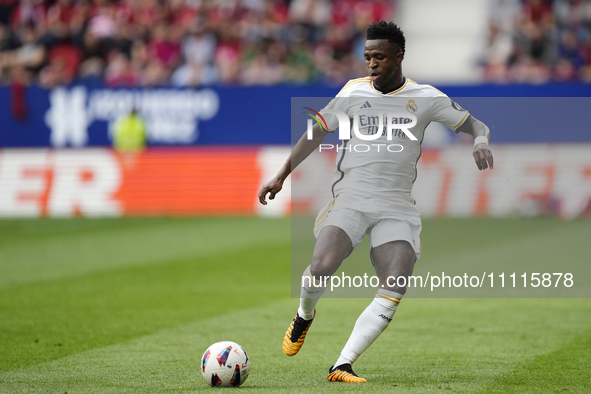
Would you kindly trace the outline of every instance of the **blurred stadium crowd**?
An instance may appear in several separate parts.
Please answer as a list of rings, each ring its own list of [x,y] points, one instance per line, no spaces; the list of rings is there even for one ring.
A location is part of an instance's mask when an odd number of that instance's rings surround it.
[[[336,84],[364,72],[362,53],[366,26],[374,20],[391,19],[393,2],[384,0],[343,1],[315,0],[96,0],[89,1],[81,0],[0,0],[0,60],[1,80],[5,83],[12,81],[30,81],[49,87],[70,82],[76,78],[100,78],[109,86],[157,86],[171,83],[178,86],[197,86],[207,84],[238,85],[271,85],[281,83],[303,84],[317,82]]]
[[[493,82],[516,82],[543,83],[551,81],[562,82],[591,82],[591,0],[490,0],[489,23],[486,48],[484,59],[484,79]]]
[[[362,55],[366,26],[374,20],[393,19],[396,1],[388,0],[70,0],[0,0],[0,83],[38,84],[49,87],[66,84],[77,78],[102,81],[108,86],[195,86],[216,84],[225,85],[273,85],[281,83],[307,84],[319,82],[335,86],[365,73]],[[482,63],[485,81],[502,82],[591,81],[591,0],[491,0],[489,28]]]

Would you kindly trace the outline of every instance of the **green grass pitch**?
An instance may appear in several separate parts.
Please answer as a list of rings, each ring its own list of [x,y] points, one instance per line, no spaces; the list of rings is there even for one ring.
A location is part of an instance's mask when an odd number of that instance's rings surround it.
[[[537,393],[546,392],[587,393],[591,391],[591,299],[453,298],[404,298],[392,324],[355,365],[355,371],[370,382],[362,385],[326,382],[326,375],[369,299],[322,299],[318,306],[318,314],[300,354],[290,358],[282,354],[281,339],[297,308],[297,300],[290,298],[290,221],[286,219],[234,218],[131,218],[119,219],[0,220],[0,393],[169,393],[215,392],[201,378],[199,366],[201,354],[211,343],[228,339],[242,344],[252,360],[251,374],[240,390],[249,393],[304,392],[439,393]],[[419,264],[435,264],[501,255],[511,264],[511,258],[545,262],[561,258],[590,262],[590,220],[560,221],[549,218],[531,219],[426,219],[423,223],[423,255]],[[300,251],[303,259],[311,254],[310,244]]]

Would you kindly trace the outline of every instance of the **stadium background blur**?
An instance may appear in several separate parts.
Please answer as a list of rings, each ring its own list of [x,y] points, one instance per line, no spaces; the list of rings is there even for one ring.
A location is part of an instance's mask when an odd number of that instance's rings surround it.
[[[100,79],[108,87],[230,85],[322,84],[336,86],[365,73],[362,56],[366,26],[373,21],[394,19],[407,29],[412,44],[417,27],[411,22],[420,12],[423,35],[439,24],[435,7],[456,18],[446,18],[449,26],[440,37],[429,37],[430,42],[455,35],[462,39],[474,40],[471,63],[463,66],[477,69],[481,81],[506,82],[591,82],[591,6],[586,0],[502,0],[476,1],[466,9],[462,1],[453,1],[443,7],[429,0],[419,6],[382,0],[345,1],[276,0],[216,1],[182,0],[156,1],[123,0],[119,1],[33,0],[19,1],[3,0],[0,11],[0,64],[2,83],[33,83],[49,88],[70,83],[77,79]],[[457,56],[459,43],[446,39],[446,50]],[[474,72],[457,79],[458,83],[473,78]]]
[[[588,211],[591,193],[586,145],[591,138],[583,124],[591,74],[591,1],[502,0],[397,2],[378,0],[356,1],[273,0],[225,1],[172,0],[168,1],[75,1],[5,0],[0,8],[0,116],[3,126],[0,136],[0,214],[4,216],[199,215],[240,214],[287,215],[291,207],[310,213],[322,205],[325,194],[315,195],[305,184],[330,180],[332,155],[324,155],[323,172],[300,169],[292,203],[285,196],[269,208],[261,210],[254,197],[260,184],[277,170],[291,142],[290,97],[332,97],[347,80],[365,75],[362,53],[366,26],[373,20],[392,19],[403,27],[408,41],[404,74],[422,83],[433,83],[493,128],[493,143],[507,144],[497,149],[499,169],[480,181],[459,174],[466,163],[450,156],[468,157],[459,146],[468,141],[434,125],[427,134],[415,192],[424,216],[471,215],[552,214],[573,218]],[[134,108],[146,122],[147,150],[133,153],[112,150],[115,123]],[[566,133],[555,131],[564,110],[575,114]],[[520,101],[511,97],[562,97],[570,100]],[[502,167],[520,148],[526,149],[515,165]],[[457,184],[463,177],[472,185]]]
[[[206,387],[199,373],[199,357],[211,343],[228,339],[245,346],[254,365],[245,386],[260,392],[341,392],[345,388],[326,383],[326,373],[368,299],[324,299],[304,351],[295,360],[284,356],[278,343],[295,310],[289,280],[298,277],[310,257],[314,242],[310,222],[327,199],[334,168],[335,151],[312,155],[293,174],[276,200],[263,208],[256,199],[260,185],[276,173],[307,124],[301,106],[322,106],[349,79],[366,75],[361,55],[366,25],[377,19],[395,20],[407,35],[404,75],[420,83],[434,84],[490,127],[496,169],[479,173],[471,157],[472,141],[434,124],[427,130],[413,193],[424,220],[422,257],[416,275],[455,269],[472,274],[510,272],[573,272],[575,287],[497,288],[489,300],[479,292],[433,294],[424,299],[411,288],[391,327],[356,365],[356,371],[371,382],[355,390],[371,392],[434,392],[443,389],[469,393],[588,392],[591,341],[588,297],[589,289],[591,170],[590,98],[591,86],[591,0],[359,0],[224,0],[0,1],[0,392],[194,392]],[[143,119],[126,146],[114,144],[114,136],[132,109]],[[345,263],[349,271],[354,258],[370,269],[366,242]]]

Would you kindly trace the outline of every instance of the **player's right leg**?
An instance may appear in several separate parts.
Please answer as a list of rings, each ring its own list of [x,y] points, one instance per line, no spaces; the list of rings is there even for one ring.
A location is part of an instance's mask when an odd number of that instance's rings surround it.
[[[285,334],[283,341],[283,350],[286,355],[291,356],[297,354],[303,344],[309,328],[314,318],[316,304],[326,289],[326,283],[325,278],[330,276],[336,272],[344,260],[353,251],[353,244],[345,231],[336,226],[328,225],[319,232],[315,246],[311,264],[305,271],[300,300],[300,306],[296,315]]]

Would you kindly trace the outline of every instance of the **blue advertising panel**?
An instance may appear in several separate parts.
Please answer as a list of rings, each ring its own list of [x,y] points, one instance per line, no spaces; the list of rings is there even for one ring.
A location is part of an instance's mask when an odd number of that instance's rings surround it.
[[[34,86],[28,87],[25,100],[28,116],[18,121],[11,113],[11,96],[9,87],[0,87],[0,147],[69,147],[108,146],[112,144],[112,128],[117,119],[135,108],[146,122],[149,146],[186,145],[272,145],[291,144],[291,97],[334,97],[339,88],[313,86],[307,87],[278,86],[270,87],[208,87],[196,89],[154,88],[113,89],[94,84],[76,84],[49,90]],[[494,142],[591,142],[591,134],[586,127],[571,126],[586,124],[591,114],[591,86],[580,84],[552,84],[541,86],[517,85],[442,86],[438,87],[492,128]],[[548,126],[550,113],[554,121],[552,130]],[[564,131],[565,117],[571,125]],[[539,97],[529,101],[526,97]]]

